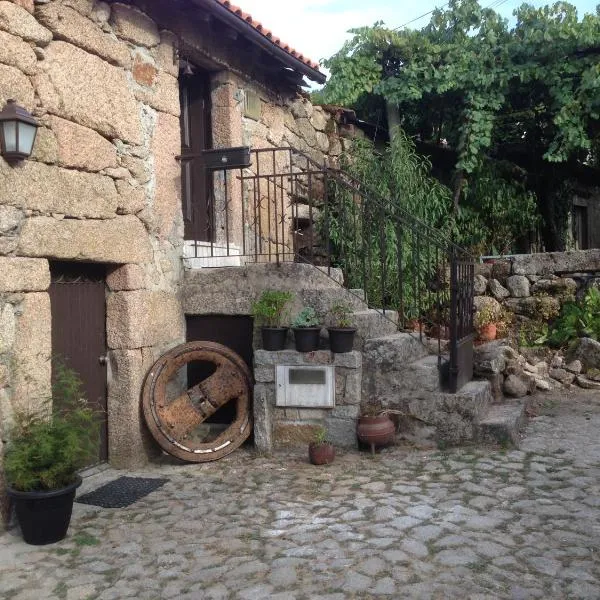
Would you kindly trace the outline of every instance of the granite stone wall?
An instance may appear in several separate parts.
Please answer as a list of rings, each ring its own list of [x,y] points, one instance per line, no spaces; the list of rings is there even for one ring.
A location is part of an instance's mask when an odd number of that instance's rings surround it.
[[[0,438],[6,442],[15,406],[40,402],[50,395],[51,309],[48,294],[52,260],[96,263],[106,266],[107,300],[109,459],[114,466],[133,467],[146,461],[152,450],[138,412],[141,386],[148,368],[165,350],[185,340],[184,314],[180,299],[182,275],[183,221],[181,205],[180,166],[175,157],[180,154],[179,57],[183,55],[211,71],[213,147],[247,144],[263,147],[293,144],[321,162],[338,157],[343,145],[335,115],[313,106],[293,89],[285,89],[256,73],[251,63],[245,63],[231,40],[217,39],[201,16],[184,14],[177,8],[152,0],[124,3],[93,0],[0,0],[0,108],[11,98],[32,112],[41,125],[31,158],[11,166],[0,157]],[[260,117],[244,117],[244,94],[251,92],[260,96]],[[241,191],[232,182],[232,220],[243,220]]]

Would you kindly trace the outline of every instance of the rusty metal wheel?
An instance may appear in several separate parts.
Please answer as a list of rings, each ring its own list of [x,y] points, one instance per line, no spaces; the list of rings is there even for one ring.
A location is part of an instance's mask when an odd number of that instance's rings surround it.
[[[163,355],[153,366],[146,378],[142,400],[143,412],[148,428],[159,445],[169,454],[189,462],[206,462],[220,459],[237,449],[249,436],[252,430],[252,421],[250,413],[250,397],[252,386],[252,379],[250,371],[242,358],[230,349],[215,342],[200,341],[180,345]],[[169,385],[175,378],[180,369],[193,361],[211,362],[217,369],[211,376],[169,400]],[[235,418],[228,427],[213,439],[207,440],[205,434],[206,420],[229,402],[235,402]]]

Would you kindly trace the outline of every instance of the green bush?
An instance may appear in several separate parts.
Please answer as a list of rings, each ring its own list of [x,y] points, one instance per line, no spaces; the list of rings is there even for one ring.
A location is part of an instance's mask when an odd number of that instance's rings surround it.
[[[17,411],[4,460],[5,473],[8,484],[17,490],[26,491],[37,491],[58,489],[74,482],[77,470],[83,467],[97,452],[99,441],[99,430],[96,414],[87,404],[81,393],[82,383],[75,371],[66,367],[62,364],[56,364],[52,398],[38,411]]]
[[[257,301],[252,304],[252,314],[258,320],[261,325],[268,327],[279,327],[283,326],[287,316],[286,307],[293,297],[292,293],[275,290],[265,290]]]
[[[576,339],[582,337],[590,337],[596,340],[600,340],[600,291],[595,287],[590,287],[587,291],[583,299],[579,302],[570,302],[563,305],[561,312],[552,329],[549,339],[550,344],[556,346],[564,346]]]
[[[292,323],[292,327],[299,328],[307,328],[318,327],[321,323],[320,319],[314,308],[310,307],[304,307],[298,314]]]

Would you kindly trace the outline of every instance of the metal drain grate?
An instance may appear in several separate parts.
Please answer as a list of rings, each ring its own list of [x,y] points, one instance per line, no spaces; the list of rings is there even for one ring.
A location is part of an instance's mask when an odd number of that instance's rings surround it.
[[[107,508],[123,508],[129,506],[164,485],[169,479],[154,478],[132,477],[122,476],[102,486],[91,492],[82,495],[77,498],[75,502]]]

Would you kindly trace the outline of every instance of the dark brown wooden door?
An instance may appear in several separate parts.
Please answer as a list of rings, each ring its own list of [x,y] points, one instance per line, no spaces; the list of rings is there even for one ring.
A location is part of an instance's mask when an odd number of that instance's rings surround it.
[[[60,360],[77,372],[83,383],[83,388],[88,404],[98,412],[101,442],[98,456],[90,457],[89,465],[108,460],[108,445],[106,341],[106,314],[104,269],[97,265],[55,263],[51,265],[52,282],[50,287],[53,367],[53,375],[56,369],[56,360]]]
[[[214,231],[214,216],[212,208],[212,174],[204,169],[202,158],[198,156],[202,151],[211,148],[210,109],[210,84],[206,73],[196,73],[192,75],[180,74],[180,83],[182,160],[182,196],[185,231],[185,239],[201,241],[213,241]],[[194,158],[185,159],[192,154]]]

